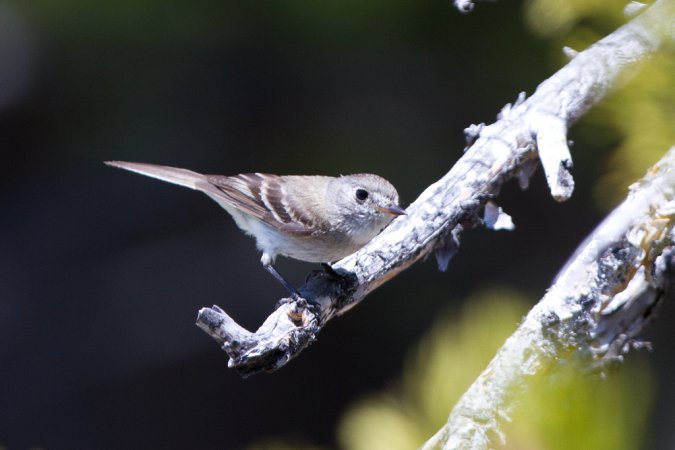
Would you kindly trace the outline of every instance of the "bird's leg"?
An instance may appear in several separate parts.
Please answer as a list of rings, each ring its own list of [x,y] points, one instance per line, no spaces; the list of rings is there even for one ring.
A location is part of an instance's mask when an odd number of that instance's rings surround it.
[[[273,266],[274,259],[274,255],[268,254],[270,253],[263,252],[260,260],[263,267],[289,291],[294,301],[298,301],[303,298],[296,289],[281,275],[278,272]]]
[[[280,274],[278,272],[273,266],[270,262],[262,261],[263,267],[281,283],[288,290],[295,301],[299,301],[302,297],[298,291]]]
[[[294,288],[273,266],[270,262],[262,261],[263,267],[279,281],[290,293],[293,301],[301,311],[307,308],[314,313],[317,318],[320,314],[321,309],[319,304],[312,300],[307,300],[302,297],[297,289]],[[302,322],[303,315],[295,310],[292,309],[288,316],[295,322]],[[287,299],[283,299],[277,303],[276,308],[278,308],[282,305],[291,302]]]

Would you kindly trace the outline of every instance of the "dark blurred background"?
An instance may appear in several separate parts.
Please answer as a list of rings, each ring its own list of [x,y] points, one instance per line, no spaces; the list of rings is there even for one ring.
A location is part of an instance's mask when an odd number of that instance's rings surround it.
[[[207,173],[233,174],[251,171],[291,174],[375,172],[394,182],[405,205],[446,172],[463,153],[463,129],[471,123],[493,121],[499,109],[522,91],[530,92],[556,69],[548,42],[530,34],[523,23],[521,6],[508,1],[482,5],[471,15],[459,15],[447,0],[382,0],[334,2],[198,0],[194,1],[124,0],[100,3],[82,0],[19,0],[0,3],[0,140],[3,158],[0,197],[0,443],[5,449],[148,448],[240,448],[267,436],[298,437],[322,446],[335,446],[335,423],[349,403],[368,392],[390,385],[400,371],[406,350],[426,332],[439,310],[457,304],[477,286],[509,284],[537,301],[572,251],[603,216],[592,200],[593,183],[610,146],[579,140],[573,150],[577,188],[571,201],[559,205],[549,197],[541,172],[535,175],[530,189],[522,193],[514,183],[505,188],[499,202],[516,221],[515,232],[470,231],[446,274],[438,272],[434,261],[417,264],[373,293],[361,305],[330,324],[311,348],[278,372],[244,380],[228,369],[226,355],[194,323],[198,308],[218,303],[249,329],[259,325],[285,291],[261,268],[253,240],[242,235],[228,215],[202,194],[104,166],[102,160],[117,159],[173,165]],[[664,381],[672,372],[672,337],[661,320],[653,330],[655,367]],[[668,406],[675,395],[663,385],[654,408],[652,436],[659,443],[670,442]],[[297,285],[315,266],[281,259],[277,268]]]

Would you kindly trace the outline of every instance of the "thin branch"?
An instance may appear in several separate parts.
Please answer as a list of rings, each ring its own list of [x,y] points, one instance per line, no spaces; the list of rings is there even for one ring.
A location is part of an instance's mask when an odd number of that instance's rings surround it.
[[[487,449],[504,442],[501,424],[507,422],[517,404],[514,400],[525,391],[532,376],[546,371],[561,361],[579,357],[589,359],[591,367],[602,368],[609,362],[620,360],[631,347],[642,344],[635,338],[652,317],[658,302],[674,282],[675,261],[675,146],[648,173],[643,180],[633,186],[627,199],[602,222],[568,262],[544,297],[529,313],[517,330],[506,342],[483,372],[455,405],[445,426],[424,445],[422,449]]]
[[[434,252],[442,270],[458,248],[460,231],[481,224],[479,215],[485,202],[497,196],[502,185],[511,178],[517,178],[521,186],[526,187],[536,166],[537,148],[554,199],[565,200],[572,194],[571,160],[567,146],[567,129],[591,107],[603,99],[622,73],[657,50],[669,35],[675,0],[658,0],[640,16],[576,56],[572,61],[539,86],[528,100],[521,94],[515,104],[505,106],[494,124],[473,126],[465,130],[469,147],[465,154],[443,178],[429,186],[407,209],[408,215],[397,219],[361,250],[335,264],[332,268],[345,277],[338,279],[319,273],[312,274],[300,291],[308,303],[284,301],[255,333],[242,329],[219,307],[200,309],[196,324],[214,338],[229,355],[229,364],[244,376],[281,367],[311,343],[326,322],[356,305],[369,293],[414,263]]]

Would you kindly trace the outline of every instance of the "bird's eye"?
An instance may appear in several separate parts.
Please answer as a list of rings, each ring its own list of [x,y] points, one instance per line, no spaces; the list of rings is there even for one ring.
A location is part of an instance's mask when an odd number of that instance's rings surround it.
[[[366,190],[362,189],[357,189],[355,193],[355,196],[358,201],[364,201],[368,198],[369,194]]]

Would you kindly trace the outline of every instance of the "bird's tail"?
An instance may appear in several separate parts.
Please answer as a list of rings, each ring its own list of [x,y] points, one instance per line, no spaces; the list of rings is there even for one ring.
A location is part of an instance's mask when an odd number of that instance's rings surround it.
[[[184,169],[152,164],[130,162],[118,161],[105,161],[104,163],[110,166],[127,170],[178,185],[197,190],[205,191],[205,188],[208,184],[204,175],[188,170]]]

